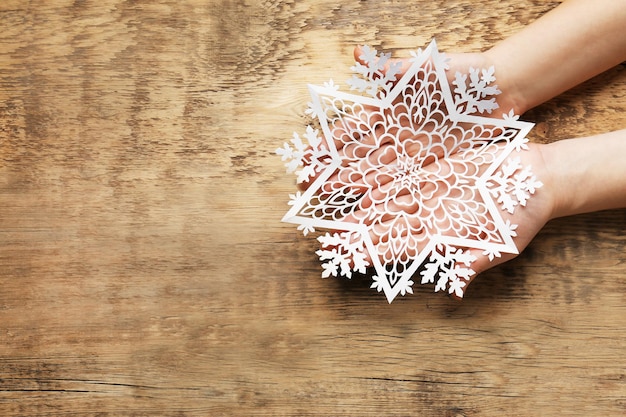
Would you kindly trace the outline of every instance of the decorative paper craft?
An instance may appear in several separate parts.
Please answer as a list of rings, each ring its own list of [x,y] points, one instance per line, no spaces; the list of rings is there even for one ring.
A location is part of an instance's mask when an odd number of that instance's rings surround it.
[[[332,80],[323,86],[309,85],[312,101],[307,112],[313,117],[315,126],[309,125],[303,139],[296,132],[289,143],[276,150],[303,190],[290,195],[289,209],[282,221],[295,223],[305,236],[317,228],[330,230],[318,237],[321,247],[317,252],[323,267],[322,277],[343,275],[350,278],[353,272],[365,273],[370,266],[375,270],[372,287],[384,293],[390,303],[399,294],[412,293],[413,278],[419,270],[422,284],[435,284],[435,291],[445,291],[461,298],[467,284],[475,272],[471,267],[477,256],[499,257],[503,253],[518,253],[514,241],[517,225],[503,220],[500,210],[512,213],[519,205],[523,206],[541,184],[533,174],[530,166],[523,166],[518,153],[528,149],[526,135],[534,125],[519,120],[512,111],[502,118],[480,116],[499,108],[494,96],[500,93],[494,82],[494,68],[469,70],[469,74],[457,73],[450,84],[447,77],[447,60],[433,41],[426,49],[413,52],[408,70],[402,75],[400,64],[390,61],[390,54],[377,54],[376,50],[364,47],[362,58],[366,65],[358,63],[352,68],[354,74],[348,85],[360,94],[342,93]]]

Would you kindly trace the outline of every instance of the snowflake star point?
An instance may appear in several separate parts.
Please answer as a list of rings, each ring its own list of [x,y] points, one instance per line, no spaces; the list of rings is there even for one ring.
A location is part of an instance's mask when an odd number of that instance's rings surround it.
[[[435,284],[435,291],[444,291],[460,298],[475,273],[471,266],[477,260],[475,252],[493,259],[503,253],[518,253],[513,241],[517,226],[503,220],[500,210],[512,212],[525,204],[541,183],[512,153],[526,149],[526,135],[533,125],[520,120],[511,112],[502,118],[485,117],[499,107],[495,98],[500,92],[495,84],[494,67],[455,74],[449,84],[447,74],[447,58],[438,52],[434,40],[427,48],[413,53],[408,70],[398,79],[399,67],[389,61],[391,56],[365,46],[348,84],[357,94],[342,92],[331,82],[321,86],[310,85],[310,113],[318,120],[319,128],[307,127],[305,136],[294,135],[293,141],[276,150],[289,170],[309,185],[305,192],[294,195],[283,220],[297,224],[304,234],[319,229],[334,230],[319,237],[321,248],[317,253],[322,263],[323,276],[352,276],[352,272],[364,272],[368,266],[375,270],[371,288],[384,293],[390,303],[398,295],[413,294],[413,276],[419,272],[422,284]]]

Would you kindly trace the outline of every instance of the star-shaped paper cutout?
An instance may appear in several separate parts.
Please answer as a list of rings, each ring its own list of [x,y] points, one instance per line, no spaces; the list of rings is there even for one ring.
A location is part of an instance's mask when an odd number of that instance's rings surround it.
[[[527,200],[541,184],[511,153],[526,150],[526,135],[533,125],[519,120],[511,113],[501,120],[477,115],[497,108],[494,69],[471,69],[469,74],[457,73],[451,90],[446,74],[446,60],[433,41],[426,50],[414,52],[410,68],[396,81],[399,67],[389,63],[389,56],[365,47],[363,59],[366,63],[352,68],[356,74],[349,82],[352,88],[370,95],[342,93],[332,81],[322,86],[309,86],[312,101],[309,111],[318,122],[322,135],[311,126],[307,127],[305,144],[298,134],[276,152],[284,158],[288,171],[297,173],[299,183],[310,183],[305,191],[294,194],[283,221],[296,223],[305,235],[319,227],[334,231],[318,237],[322,247],[317,253],[323,262],[323,277],[342,275],[351,277],[353,271],[363,272],[370,266],[376,270],[372,287],[384,292],[390,303],[398,294],[412,293],[413,277],[421,266],[421,283],[436,283],[435,291],[445,290],[460,297],[474,272],[470,267],[475,258],[471,250],[480,250],[492,257],[518,252],[513,240],[517,226],[503,220],[498,206],[510,212]]]

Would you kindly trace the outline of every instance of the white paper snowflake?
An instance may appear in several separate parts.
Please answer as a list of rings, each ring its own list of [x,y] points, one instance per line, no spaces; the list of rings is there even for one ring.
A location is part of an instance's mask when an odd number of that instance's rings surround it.
[[[350,278],[354,271],[364,273],[369,266],[374,269],[372,288],[383,291],[390,303],[398,294],[412,293],[413,277],[419,272],[422,284],[435,284],[435,289],[461,297],[468,282],[475,273],[470,267],[476,259],[471,250],[478,250],[491,259],[505,253],[518,253],[513,240],[518,226],[503,220],[498,207],[512,213],[518,205],[523,206],[541,184],[519,158],[510,154],[527,150],[526,135],[533,125],[519,120],[512,112],[501,119],[480,116],[499,108],[494,96],[500,93],[495,83],[494,68],[469,70],[469,74],[456,73],[450,87],[446,74],[446,60],[433,41],[426,49],[413,52],[410,69],[398,80],[400,64],[390,64],[389,56],[368,48],[363,49],[363,64],[351,67],[355,74],[348,83],[359,95],[342,92],[332,81],[322,86],[309,86],[312,99],[308,111],[319,123],[319,127],[308,126],[303,140],[298,134],[276,151],[282,158],[287,168],[307,190],[291,195],[290,208],[282,220],[295,223],[305,235],[319,227],[332,231],[317,237],[322,247],[316,252],[322,261],[323,277],[343,275]]]

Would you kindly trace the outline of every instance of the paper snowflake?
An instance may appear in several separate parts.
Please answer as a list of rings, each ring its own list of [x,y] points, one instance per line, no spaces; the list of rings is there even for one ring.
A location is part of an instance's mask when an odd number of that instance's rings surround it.
[[[493,258],[505,253],[518,253],[513,241],[517,226],[502,219],[500,210],[511,212],[523,205],[541,184],[516,154],[527,149],[526,135],[533,125],[519,120],[512,112],[500,119],[482,116],[498,108],[495,96],[500,92],[495,84],[494,68],[470,69],[468,74],[457,73],[449,84],[445,55],[438,53],[434,40],[426,49],[413,53],[410,68],[397,80],[401,67],[391,63],[389,54],[379,54],[371,48],[364,48],[362,58],[366,65],[358,63],[352,68],[354,75],[347,83],[356,94],[343,92],[331,81],[323,86],[309,85],[312,99],[308,111],[317,123],[307,127],[304,139],[297,134],[277,152],[305,190],[291,195],[290,208],[282,220],[295,223],[305,235],[319,228],[330,230],[318,237],[321,247],[317,254],[322,262],[322,277],[343,275],[350,278],[353,272],[365,273],[368,267],[374,269],[372,288],[383,291],[390,303],[398,294],[412,293],[413,277],[420,276],[422,284],[435,284],[435,289],[462,297],[465,287],[475,272],[471,267],[477,252]]]

